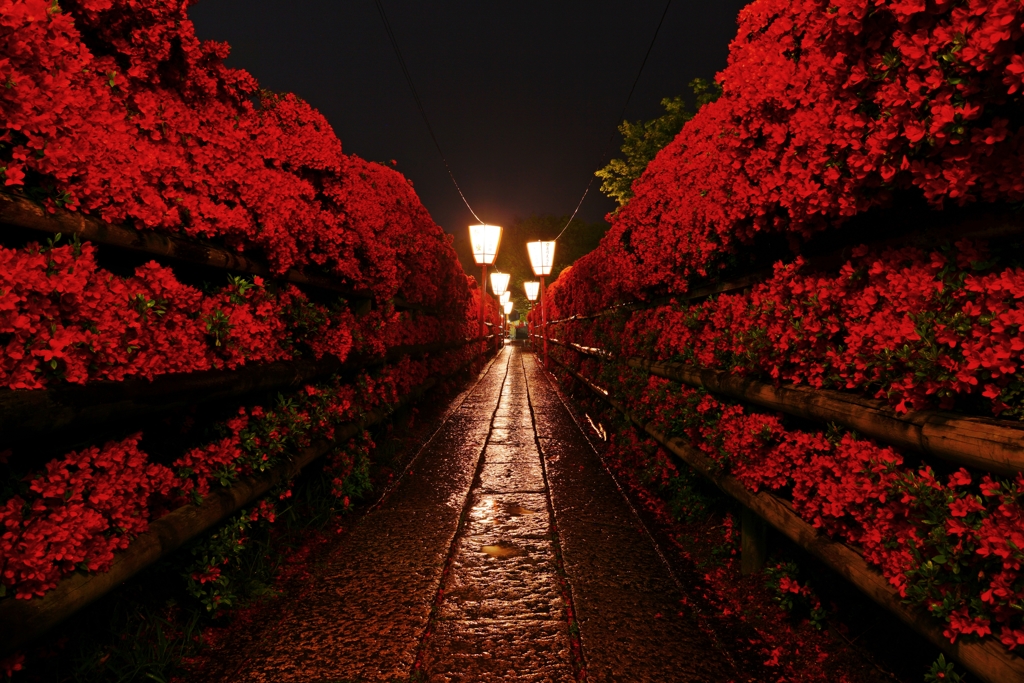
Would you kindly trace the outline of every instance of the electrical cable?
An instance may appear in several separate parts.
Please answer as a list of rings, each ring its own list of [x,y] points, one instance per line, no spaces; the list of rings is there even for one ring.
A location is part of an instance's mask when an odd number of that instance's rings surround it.
[[[476,220],[480,223],[485,223],[477,215],[470,205],[455,177],[440,145],[422,102],[415,87],[409,70],[403,56],[381,0],[374,0],[388,36],[416,105],[426,125],[432,140],[455,187],[467,208]]]
[[[599,164],[606,158],[615,141],[619,126],[624,119],[630,101],[654,46],[666,16],[673,0],[668,0],[636,77],[629,92],[612,134],[600,157]],[[596,174],[592,174],[581,198],[569,220],[555,239],[556,242],[564,233],[574,219],[593,184]]]

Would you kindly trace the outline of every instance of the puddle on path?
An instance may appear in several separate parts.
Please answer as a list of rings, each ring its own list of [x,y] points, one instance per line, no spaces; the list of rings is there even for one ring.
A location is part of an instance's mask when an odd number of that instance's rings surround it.
[[[499,523],[508,518],[538,514],[539,512],[523,506],[517,503],[506,503],[500,504],[491,496],[484,496],[471,511],[471,516],[475,519],[487,524],[494,524]]]
[[[482,546],[481,551],[493,557],[501,559],[506,558],[522,556],[527,554],[526,550],[512,543],[505,541],[500,541],[494,544]]]
[[[505,504],[505,511],[510,517],[538,514],[538,512],[513,503]]]

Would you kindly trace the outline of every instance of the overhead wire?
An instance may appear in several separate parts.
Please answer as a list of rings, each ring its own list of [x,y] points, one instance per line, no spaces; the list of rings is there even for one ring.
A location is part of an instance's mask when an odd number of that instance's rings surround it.
[[[613,131],[600,157],[599,164],[607,157],[610,150],[613,146],[621,123],[624,119],[628,106],[635,91],[654,46],[670,7],[673,0],[668,0],[666,4],[646,53],[628,94]],[[577,214],[592,187],[596,174],[591,174],[590,179],[580,200],[566,224],[555,239],[556,242],[565,232]]]
[[[484,223],[474,211],[458,183],[449,164],[428,117],[424,106],[413,81],[409,70],[399,47],[398,42],[383,5],[382,0],[374,0],[390,41],[416,105],[453,184],[468,210],[479,223]]]
[[[483,223],[472,207],[458,183],[445,155],[416,88],[383,4],[382,0],[374,0],[386,32],[414,101],[449,176],[461,199],[476,220]],[[645,68],[671,5],[673,0],[667,0],[666,4],[636,76],[633,82],[611,135],[600,157],[599,164],[605,159],[614,145],[619,126],[624,119],[627,109]],[[575,218],[593,185],[597,174],[592,174],[579,201],[569,219],[555,239],[560,239]]]

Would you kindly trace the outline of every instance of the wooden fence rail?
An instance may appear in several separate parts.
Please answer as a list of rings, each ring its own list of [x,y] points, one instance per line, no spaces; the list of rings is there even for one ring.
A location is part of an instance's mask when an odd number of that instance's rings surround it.
[[[934,456],[955,464],[1008,475],[1024,471],[1024,424],[980,417],[965,416],[950,412],[925,410],[901,415],[883,402],[836,391],[800,386],[776,386],[721,371],[701,369],[682,363],[653,361],[632,357],[622,359],[626,365],[654,375],[789,415],[822,422],[833,422],[890,445]],[[549,338],[551,342],[601,360],[612,360],[612,355],[603,350]]]
[[[344,442],[389,416],[398,406],[377,408],[356,421],[337,426],[330,440],[322,440],[305,449],[289,461],[258,477],[245,477],[226,489],[213,488],[200,505],[186,505],[151,523],[148,531],[136,537],[125,551],[117,553],[110,569],[102,573],[77,572],[64,579],[43,597],[26,600],[7,598],[0,601],[0,657],[13,652],[175,550],[265,494],[278,484],[293,478],[305,467],[331,450],[334,444]],[[402,405],[422,395],[436,383],[436,378],[430,378],[401,400]],[[467,363],[454,372],[465,369]]]
[[[679,438],[669,438],[635,416],[605,390],[554,357],[555,362],[683,462],[713,482],[718,488],[756,514],[789,539],[822,561],[881,606],[894,614],[987,683],[1001,683],[1024,680],[1024,660],[1008,652],[1001,644],[990,639],[981,642],[963,638],[954,644],[949,643],[937,621],[926,612],[903,604],[899,595],[882,575],[870,566],[856,550],[823,535],[796,514],[788,502],[766,492],[752,493],[733,477],[717,473],[712,463],[699,451]]]

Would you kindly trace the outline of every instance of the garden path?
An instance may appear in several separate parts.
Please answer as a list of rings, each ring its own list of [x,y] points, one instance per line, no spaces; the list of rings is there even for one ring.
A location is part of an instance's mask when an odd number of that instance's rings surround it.
[[[224,679],[234,681],[522,681],[575,681],[584,670],[591,681],[742,681],[728,655],[683,606],[684,590],[533,355],[512,345],[502,350],[477,379],[451,406],[444,421],[390,492],[359,521],[313,576],[303,593],[252,637],[249,659]]]

